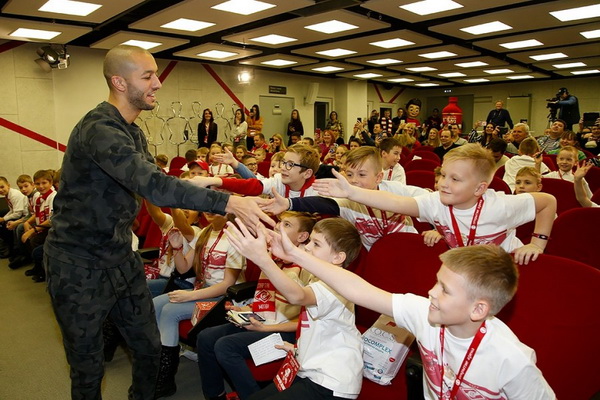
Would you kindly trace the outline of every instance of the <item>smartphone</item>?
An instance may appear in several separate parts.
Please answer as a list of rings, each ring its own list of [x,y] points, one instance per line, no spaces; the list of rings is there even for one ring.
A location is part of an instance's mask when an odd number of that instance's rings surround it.
[[[253,312],[241,312],[237,315],[239,315],[241,319],[247,322],[250,322],[250,318],[253,318],[261,322],[263,322],[266,320],[258,314]]]
[[[362,122],[362,118],[360,117],[358,117],[357,120],[357,122]]]

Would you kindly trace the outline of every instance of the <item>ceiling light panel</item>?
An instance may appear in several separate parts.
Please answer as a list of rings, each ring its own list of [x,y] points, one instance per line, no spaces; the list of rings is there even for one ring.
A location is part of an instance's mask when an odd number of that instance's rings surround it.
[[[428,67],[426,66],[424,67],[407,67],[406,70],[414,72],[427,72],[436,71],[437,69],[432,67]]]
[[[600,73],[600,69],[594,69],[590,70],[587,70],[571,71],[571,74],[576,75],[583,75]]]
[[[554,49],[545,49],[529,50],[513,53],[509,53],[506,55],[510,58],[520,62],[530,64],[534,61],[537,65],[538,61],[535,61],[530,57],[543,55],[556,52],[557,53],[563,53],[568,55],[569,59],[568,61],[581,61],[576,59],[598,55],[598,43],[594,43],[584,42],[588,44],[575,45],[566,47],[561,47]],[[550,63],[547,62],[544,64],[539,65],[546,65],[550,66]]]
[[[437,74],[438,76],[446,78],[464,77],[468,75],[465,74],[460,72],[451,72],[449,73],[443,73]]]
[[[138,47],[148,50],[149,50],[153,49],[162,45],[162,43],[160,42],[156,42],[141,40],[139,40],[131,39],[121,43],[120,44]]]
[[[530,79],[535,77],[532,75],[515,75],[513,76],[507,76],[507,79],[515,80],[526,79]]]
[[[294,67],[291,69],[297,71],[322,74],[325,75],[338,73],[342,72],[355,71],[363,69],[359,66],[347,63],[338,62],[334,61],[325,62],[319,63]]]
[[[291,36],[298,39],[292,43],[295,46],[316,41],[320,41],[350,34],[368,33],[374,30],[389,28],[390,24],[345,10],[336,10],[332,11],[313,15],[309,17],[301,17],[289,19],[278,23],[272,24],[222,37],[222,39],[230,42],[241,43],[247,43],[249,39],[268,35]],[[321,31],[310,29],[305,29],[305,27],[317,28],[323,27],[322,23],[330,23],[336,21],[335,23],[338,28],[332,28]],[[318,50],[326,50],[335,47],[345,48],[355,50],[351,47],[345,46],[330,42],[326,47]],[[290,45],[290,42],[276,44],[262,43],[261,45],[277,48]],[[352,30],[346,30],[340,31],[342,25],[345,29],[353,26]]]
[[[89,46],[92,48],[109,49],[124,43],[133,43],[139,47],[146,46],[154,46],[147,49],[151,52],[154,53],[162,51],[189,43],[189,40],[156,35],[152,35],[126,31],[119,31],[96,42]],[[157,43],[159,44],[156,46],[151,45]]]
[[[298,39],[285,36],[276,34],[271,34],[248,39],[251,41],[267,44],[276,45],[293,42],[298,40]]]
[[[420,64],[424,62],[424,58],[435,60],[446,58],[457,58],[477,56],[481,54],[479,52],[457,45],[449,45],[445,46],[438,46],[415,50],[408,50],[385,53],[385,58],[402,60],[404,64],[409,64],[416,63]],[[372,65],[373,56],[362,56],[348,59],[347,61],[365,65]]]
[[[531,56],[529,57],[537,61],[544,61],[557,59],[566,58],[569,56],[561,52],[557,53],[550,53]]]
[[[415,86],[424,87],[433,87],[440,86],[440,84],[436,83],[416,83]]]
[[[379,47],[385,49],[394,49],[415,44],[415,43],[404,39],[398,38],[391,38],[393,39],[389,39],[368,43],[371,45]]]
[[[335,58],[350,55],[355,54],[358,52],[351,50],[339,48],[335,48],[335,49],[326,50],[314,52],[317,54],[328,57]]]
[[[439,13],[446,11],[458,9],[464,7],[463,5],[455,1],[451,0],[423,0],[400,6],[400,8],[410,12],[418,15],[423,16]]]
[[[492,22],[486,23],[472,26],[460,29],[461,31],[469,33],[473,35],[479,35],[508,30],[513,28],[509,25],[505,24],[500,21],[494,21]]]
[[[398,83],[413,82],[414,80],[415,79],[405,78],[394,78],[390,79],[387,79],[388,82]]]
[[[581,7],[578,7],[556,11],[551,11],[550,14],[557,19],[562,22],[575,21],[591,18],[600,17],[600,4],[594,4]],[[561,4],[567,4],[565,1]]]
[[[55,44],[66,44],[90,32],[91,28],[60,24],[56,23],[50,23],[33,21],[11,18],[4,18],[0,17],[0,39],[21,41],[46,42],[51,42]]]
[[[270,66],[279,67],[283,67],[297,64],[297,62],[289,60],[281,59],[276,59],[274,60],[261,62],[261,64]]]
[[[261,54],[261,51],[226,45],[208,42],[201,45],[185,49],[174,53],[175,56],[218,62],[226,62],[245,58]]]
[[[424,58],[431,59],[436,59],[454,57],[458,54],[447,51],[439,51],[437,52],[427,53],[423,54],[419,54],[419,56]]]
[[[238,14],[248,16],[277,6],[271,3],[254,0],[229,0],[216,5],[210,7],[213,9],[223,11],[230,13]]]
[[[600,38],[600,29],[595,29],[597,30],[592,30],[588,31],[580,32],[581,35],[587,39],[593,39]]]
[[[393,77],[399,75],[396,73],[384,70],[376,69],[368,69],[366,70],[357,71],[351,72],[345,72],[337,73],[336,76],[341,77],[352,79],[375,79],[380,80]]]
[[[319,60],[279,53],[266,56],[256,57],[247,59],[240,61],[240,64],[282,69],[283,68],[295,67],[310,64],[315,64]]]
[[[558,69],[575,68],[583,67],[587,66],[587,64],[583,62],[570,62],[572,63],[557,64],[553,64],[552,66]]]
[[[480,67],[489,65],[488,63],[481,61],[473,61],[469,62],[464,62],[453,64],[456,66],[461,68],[465,68]]]
[[[357,29],[358,26],[336,20],[328,21],[316,24],[306,26],[303,28],[307,29],[322,33],[329,34],[337,33]]]
[[[370,60],[367,62],[373,64],[378,65],[389,65],[402,63],[404,61],[392,58],[384,58],[382,59],[378,59]]]
[[[161,28],[177,30],[181,31],[194,32],[210,27],[215,25],[215,23],[208,22],[195,20],[184,18],[179,18],[179,19],[172,21],[161,26]]]
[[[463,80],[463,82],[470,83],[478,83],[489,82],[489,79],[483,78],[475,78],[473,79],[467,79]]]
[[[49,40],[53,39],[63,32],[57,31],[44,30],[36,29],[23,28],[19,28],[14,31],[8,35],[16,39],[32,39]]]
[[[515,72],[514,70],[506,68],[501,68],[503,69],[484,70],[485,73],[493,75],[500,74],[512,73]]]
[[[253,22],[259,19],[272,17],[279,14],[314,5],[314,0],[264,0],[263,3],[275,5],[255,13],[246,15],[238,13],[233,13],[214,8],[225,3],[225,0],[184,0],[170,7],[164,8],[157,12],[129,25],[130,29],[143,30],[152,33],[164,32],[171,34],[182,32],[176,28],[164,27],[165,25],[182,18],[192,18],[206,23],[215,24],[195,31],[188,31],[186,35],[198,37],[204,36],[218,31],[222,31]],[[245,0],[241,0],[245,3],[250,3]]]
[[[321,67],[311,68],[312,71],[328,73],[332,72],[336,72],[344,70],[346,68],[341,67],[329,66],[323,66],[325,67]]]
[[[2,9],[2,14],[9,14],[38,17],[47,19],[51,18],[93,23],[101,23],[110,19],[143,2],[143,0],[92,0],[86,1],[64,0],[18,0],[14,1],[8,1]]]
[[[353,76],[357,78],[364,79],[370,79],[379,77],[383,76],[381,74],[373,73],[364,73],[360,74],[354,74]]]
[[[543,43],[535,39],[526,39],[528,40],[514,41],[516,42],[501,43],[500,46],[510,50],[525,48],[538,46],[542,46],[544,44]]]

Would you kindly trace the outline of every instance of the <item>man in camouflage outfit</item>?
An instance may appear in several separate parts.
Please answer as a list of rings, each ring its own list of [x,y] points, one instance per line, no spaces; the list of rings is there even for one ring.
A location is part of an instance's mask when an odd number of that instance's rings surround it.
[[[272,223],[253,201],[201,188],[164,174],[153,162],[143,133],[133,122],[142,110],[152,110],[155,105],[155,92],[161,87],[154,58],[144,49],[128,46],[118,46],[108,52],[104,61],[104,74],[110,90],[108,101],[102,103],[83,117],[71,134],[63,162],[60,189],[56,197],[52,227],[44,247],[49,290],[56,317],[61,328],[66,355],[71,368],[72,399],[101,399],[101,385],[104,361],[102,331],[102,323],[109,315],[119,328],[133,354],[133,383],[129,396],[136,399],[153,399],[161,348],[152,300],[146,284],[141,258],[131,249],[132,224],[139,209],[138,195],[159,206],[175,207],[217,213],[233,212],[256,226],[260,219]]]

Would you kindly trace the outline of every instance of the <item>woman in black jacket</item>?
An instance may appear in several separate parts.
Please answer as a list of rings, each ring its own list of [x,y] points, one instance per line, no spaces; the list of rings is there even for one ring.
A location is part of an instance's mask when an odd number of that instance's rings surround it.
[[[198,125],[198,148],[204,147],[209,148],[211,144],[217,140],[218,130],[218,125],[214,121],[213,112],[208,108],[203,111],[203,119]]]

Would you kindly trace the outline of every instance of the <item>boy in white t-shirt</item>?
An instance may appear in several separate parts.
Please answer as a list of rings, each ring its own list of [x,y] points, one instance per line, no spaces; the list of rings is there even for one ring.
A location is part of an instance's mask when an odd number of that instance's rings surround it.
[[[273,284],[290,303],[305,306],[305,311],[301,312],[296,346],[286,343],[280,347],[293,354],[300,366],[297,375],[290,386],[279,393],[274,384],[253,395],[250,400],[270,398],[277,394],[277,399],[312,399],[357,398],[362,384],[362,339],[355,325],[354,306],[323,282],[314,279],[304,288],[285,275],[273,261],[267,249],[268,236],[277,237],[274,232],[267,233],[265,227],[260,227],[256,239],[240,221],[236,220],[240,228],[236,228],[233,224],[229,224],[226,233],[232,245],[239,251],[257,264]],[[305,247],[305,252],[341,270],[352,262],[357,256],[360,250],[360,237],[355,227],[347,221],[340,218],[329,218],[318,222],[311,233],[310,241]],[[281,240],[271,240],[272,253],[278,256],[283,253],[276,246]],[[288,245],[293,245],[288,238]],[[280,257],[288,262],[287,257]]]
[[[383,161],[383,180],[390,181],[397,181],[406,184],[406,176],[404,168],[399,164],[402,150],[402,146],[398,139],[394,138],[386,138],[381,141],[379,148],[381,152],[381,157]]]
[[[366,190],[350,185],[344,177],[334,172],[338,179],[322,179],[315,183],[315,188],[323,195],[346,198],[377,208],[416,217],[422,220],[433,224],[451,248],[479,244],[497,244],[510,252],[514,251],[516,262],[528,264],[530,258],[534,260],[545,248],[551,231],[556,209],[556,199],[551,195],[544,193],[532,193],[517,195],[507,195],[487,189],[495,168],[495,163],[490,152],[474,142],[449,151],[444,158],[437,192],[422,195],[415,198],[395,195],[381,191]],[[515,227],[536,219],[533,236],[530,244],[523,246],[515,234]]]
[[[562,179],[570,182],[574,182],[575,178],[574,174],[572,170],[578,164],[578,150],[574,147],[570,146],[566,146],[561,148],[557,154],[556,162],[558,169],[557,171],[553,171],[543,176],[546,178]],[[584,177],[580,178],[579,185],[582,186],[588,198],[592,197],[592,193],[587,182]]]
[[[429,299],[411,294],[393,294],[375,287],[353,273],[338,268],[294,249],[283,235],[280,246],[283,251],[280,255],[291,260],[317,276],[351,301],[380,313],[392,316],[397,324],[407,329],[416,337],[424,367],[423,385],[425,398],[429,400],[442,398],[463,399],[467,398],[525,400],[548,400],[557,398],[535,364],[536,359],[534,350],[521,343],[511,330],[501,321],[494,317],[512,298],[517,289],[518,271],[510,255],[497,245],[483,245],[451,249],[440,256],[442,264],[437,274],[437,281],[429,293]],[[471,354],[471,363],[464,363],[467,353]]]
[[[521,143],[518,150],[519,154],[509,159],[505,164],[505,172],[502,179],[507,183],[513,193],[515,189],[515,178],[518,171],[524,167],[534,167],[542,174],[547,174],[550,170],[542,161],[542,154],[536,140],[532,138],[526,138]]]

